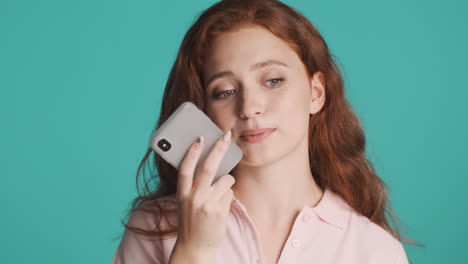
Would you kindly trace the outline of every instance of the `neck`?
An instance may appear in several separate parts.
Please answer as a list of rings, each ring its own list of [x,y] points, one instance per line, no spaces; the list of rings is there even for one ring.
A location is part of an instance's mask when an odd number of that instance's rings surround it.
[[[253,166],[243,163],[239,163],[232,174],[236,178],[236,182],[232,188],[235,196],[247,210],[251,218],[256,219],[262,223],[272,222],[271,220],[287,222],[305,206],[314,207],[321,199],[323,192],[316,183],[311,172],[310,167],[307,140],[306,136],[304,139],[294,151],[285,155],[279,160],[258,166]]]

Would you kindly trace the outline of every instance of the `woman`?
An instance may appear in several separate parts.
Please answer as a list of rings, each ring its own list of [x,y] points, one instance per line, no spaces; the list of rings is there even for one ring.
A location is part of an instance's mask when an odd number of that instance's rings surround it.
[[[409,263],[401,242],[414,243],[403,239],[390,225],[385,214],[386,210],[397,220],[389,206],[385,184],[377,175],[365,155],[365,138],[360,124],[345,97],[343,80],[325,42],[315,27],[299,12],[278,1],[231,1],[217,2],[202,14],[186,34],[169,78],[164,95],[158,128],[182,102],[191,101],[206,113],[227,134],[213,148],[204,162],[197,179],[193,180],[194,167],[204,143],[202,138],[190,147],[178,172],[155,154],[153,163],[159,172],[149,180],[157,183],[157,190],[150,190],[148,181],[146,193],[134,200],[127,228],[112,263],[288,263]],[[232,140],[243,150],[243,158],[234,169],[211,186],[211,181],[228,145]],[[136,176],[148,158],[153,151],[149,147]]]

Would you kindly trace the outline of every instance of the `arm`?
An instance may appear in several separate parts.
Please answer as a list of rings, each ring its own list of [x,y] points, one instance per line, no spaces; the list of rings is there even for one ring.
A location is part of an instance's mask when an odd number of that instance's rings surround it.
[[[124,234],[115,254],[112,261],[112,264],[123,264],[142,263],[160,264],[164,263],[160,241],[150,241],[143,239],[141,235],[135,233],[129,230],[125,230]],[[132,215],[128,223],[130,226],[134,226],[145,229],[148,229],[150,225],[149,219],[145,218],[143,212],[139,211]]]
[[[176,242],[176,244],[172,252],[170,257],[169,264],[183,264],[187,263],[194,264],[210,264],[215,263],[215,250],[197,250],[189,246],[185,246]]]
[[[404,248],[400,242],[399,245],[397,253],[397,258],[395,264],[409,264],[407,256]]]

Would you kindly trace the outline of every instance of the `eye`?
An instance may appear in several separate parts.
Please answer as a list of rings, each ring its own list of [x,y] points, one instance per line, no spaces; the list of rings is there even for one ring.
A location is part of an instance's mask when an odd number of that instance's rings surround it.
[[[283,82],[284,80],[284,78],[273,78],[275,79],[271,79],[266,82],[270,82],[274,81],[272,86],[277,86],[281,83],[279,82]]]
[[[215,93],[213,95],[215,99],[220,99],[225,98],[231,95],[236,93],[236,90],[234,89],[224,91]],[[281,82],[282,82],[286,79],[282,78],[272,78],[274,79],[270,79],[266,82],[271,82],[273,87],[279,86]]]
[[[233,89],[229,89],[231,90],[222,91],[224,92],[215,93],[214,96],[216,98],[223,98],[235,93],[235,90]]]

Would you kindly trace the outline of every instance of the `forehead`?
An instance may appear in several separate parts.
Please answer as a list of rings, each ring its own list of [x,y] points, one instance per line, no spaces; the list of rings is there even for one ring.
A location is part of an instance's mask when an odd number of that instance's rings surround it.
[[[283,61],[292,68],[297,67],[301,63],[299,58],[293,49],[285,42],[281,39],[277,37],[269,31],[260,27],[249,27],[247,28],[242,28],[236,31],[224,33],[219,36],[212,42],[207,54],[204,69],[205,76],[215,72],[224,70],[241,71],[248,69],[251,65],[264,60],[273,59]]]

